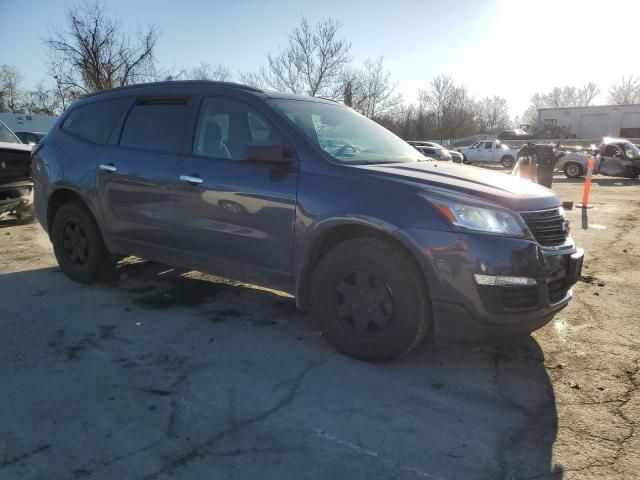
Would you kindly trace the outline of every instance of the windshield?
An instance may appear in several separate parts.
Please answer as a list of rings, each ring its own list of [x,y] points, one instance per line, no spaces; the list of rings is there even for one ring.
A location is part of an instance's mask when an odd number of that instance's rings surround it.
[[[640,149],[635,145],[629,142],[625,142],[618,145],[624,150],[626,156],[631,159],[640,159]]]
[[[13,134],[9,128],[5,126],[1,121],[0,124],[0,142],[13,143],[21,143],[19,139]]]
[[[344,106],[310,101],[274,99],[269,102],[283,114],[309,139],[338,162],[348,164],[367,164],[409,162],[427,160],[416,149],[378,124]]]

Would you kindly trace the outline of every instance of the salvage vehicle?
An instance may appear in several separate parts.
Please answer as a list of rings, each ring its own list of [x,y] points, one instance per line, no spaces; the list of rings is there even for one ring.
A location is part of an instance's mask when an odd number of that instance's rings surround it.
[[[323,99],[269,92],[238,84],[204,81],[177,81],[124,87],[90,95],[69,107],[33,153],[36,217],[48,233],[62,271],[75,282],[92,283],[108,276],[118,258],[131,255],[183,268],[202,271],[291,293],[300,309],[310,309],[326,339],[342,353],[367,361],[387,361],[407,354],[427,337],[436,342],[503,342],[526,335],[548,323],[572,299],[572,287],[580,275],[583,253],[573,242],[559,198],[549,189],[497,172],[469,168],[449,162],[431,162],[397,136],[348,107]]]
[[[515,148],[511,148],[504,144],[498,141],[479,141],[467,147],[461,147],[454,149],[463,155],[463,162],[468,164],[477,163],[501,163],[505,168],[510,169],[514,167],[518,154],[519,149]]]
[[[568,152],[557,162],[556,169],[564,172],[567,178],[579,178],[587,173],[589,159],[594,157],[594,166],[593,173],[619,177],[636,178],[640,175],[640,148],[626,139],[622,139],[605,137],[601,145],[588,153]]]
[[[25,220],[32,217],[32,196],[31,163],[30,158],[32,147],[21,143],[19,139],[0,121],[0,217],[9,214],[15,215],[18,219]]]
[[[441,146],[437,144],[429,142],[421,142],[421,145],[413,145],[415,149],[419,151],[423,155],[428,158],[440,161],[451,161],[452,159],[451,155],[448,150]]]
[[[524,143],[533,140],[549,140],[553,139],[557,140],[575,138],[576,134],[571,134],[567,127],[554,125],[540,125],[535,128],[528,124],[522,124],[519,128],[500,131],[497,136],[498,140],[502,141],[507,140],[511,140],[513,144]]]
[[[464,159],[463,155],[461,153],[454,150],[449,150],[449,155],[450,153],[453,162],[456,163],[463,163],[463,159]]]
[[[20,139],[22,143],[29,144],[33,145],[39,143],[46,134],[47,133],[41,132],[25,132],[19,131],[21,132],[14,132],[16,136]]]

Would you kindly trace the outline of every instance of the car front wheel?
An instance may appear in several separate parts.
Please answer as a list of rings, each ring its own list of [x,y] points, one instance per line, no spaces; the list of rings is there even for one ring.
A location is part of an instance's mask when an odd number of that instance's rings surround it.
[[[52,224],[51,237],[55,256],[62,270],[71,280],[81,283],[89,284],[99,280],[106,279],[112,271],[114,263],[105,247],[100,231],[93,217],[86,207],[77,203],[73,202],[62,205],[55,214]]]
[[[577,178],[581,176],[582,174],[582,168],[580,165],[573,163],[569,163],[565,165],[564,170],[566,177],[571,178]]]
[[[333,248],[319,262],[312,276],[311,305],[312,313],[328,341],[339,351],[357,359],[375,362],[388,361],[402,356],[419,344],[430,327],[431,321],[428,305],[429,299],[421,273],[413,260],[406,254],[387,241],[375,238],[364,237],[346,241]]]

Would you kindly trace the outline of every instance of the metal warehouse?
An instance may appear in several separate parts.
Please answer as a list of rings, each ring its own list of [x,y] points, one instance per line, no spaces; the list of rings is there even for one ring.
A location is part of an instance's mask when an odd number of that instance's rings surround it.
[[[538,110],[539,120],[539,125],[551,127],[555,126],[568,128],[569,132],[580,139],[596,139],[605,136],[611,136],[627,138],[640,138],[640,105],[604,105],[598,106],[563,108],[543,108]]]

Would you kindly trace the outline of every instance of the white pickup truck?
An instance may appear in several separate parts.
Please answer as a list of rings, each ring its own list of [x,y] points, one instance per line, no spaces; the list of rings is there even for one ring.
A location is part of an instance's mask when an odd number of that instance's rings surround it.
[[[515,165],[519,149],[511,148],[503,144],[499,141],[478,141],[469,146],[456,148],[454,149],[463,155],[463,162],[468,164],[475,163],[501,163],[505,168],[510,169]]]

